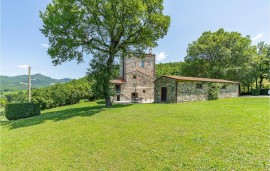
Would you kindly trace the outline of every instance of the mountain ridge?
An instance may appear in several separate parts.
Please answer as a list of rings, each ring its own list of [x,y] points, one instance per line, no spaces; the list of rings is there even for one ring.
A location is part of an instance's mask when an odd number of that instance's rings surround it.
[[[9,91],[26,90],[28,85],[28,75],[7,76],[2,75],[0,75],[0,90],[3,91]],[[31,75],[31,84],[32,88],[39,88],[46,87],[53,84],[59,83],[63,83],[71,81],[73,79],[67,78],[59,79],[55,79],[48,76],[43,75],[39,73]]]

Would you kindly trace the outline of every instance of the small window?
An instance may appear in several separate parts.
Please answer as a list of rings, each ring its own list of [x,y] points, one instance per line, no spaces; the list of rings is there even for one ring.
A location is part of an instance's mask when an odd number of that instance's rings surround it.
[[[222,89],[226,89],[226,85],[224,85],[223,84]]]
[[[144,68],[145,64],[145,61],[142,60],[141,63],[141,68]]]
[[[202,84],[201,83],[197,83],[196,85],[196,89],[202,89]]]
[[[143,93],[145,93],[145,90],[143,90]]]
[[[138,77],[135,75],[133,75],[133,79],[136,79]]]
[[[136,63],[134,63],[136,62],[132,63],[132,67],[136,67]]]

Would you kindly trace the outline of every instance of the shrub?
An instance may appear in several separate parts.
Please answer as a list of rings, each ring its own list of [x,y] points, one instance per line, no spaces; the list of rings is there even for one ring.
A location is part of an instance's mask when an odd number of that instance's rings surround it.
[[[33,116],[40,115],[40,108],[38,104],[32,103],[16,103],[14,104],[7,104],[5,112],[6,118],[9,120],[15,120],[23,118],[25,118]]]
[[[240,92],[240,95],[251,95],[251,92]]]
[[[5,115],[5,111],[0,111],[0,116],[4,116]]]
[[[219,91],[220,89],[220,85],[216,83],[209,83],[208,86],[209,87],[208,94],[208,100],[217,100],[218,98]]]
[[[260,91],[260,95],[268,95],[268,93],[269,89],[261,89]]]
[[[254,96],[258,96],[260,94],[260,90],[258,89],[252,89],[251,91],[251,95]]]

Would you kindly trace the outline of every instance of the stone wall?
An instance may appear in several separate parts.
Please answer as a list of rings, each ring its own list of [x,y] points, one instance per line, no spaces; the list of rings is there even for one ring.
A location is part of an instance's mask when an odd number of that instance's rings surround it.
[[[133,95],[131,94],[136,92],[138,94],[138,98],[142,98],[144,102],[145,101],[153,102],[154,100],[154,91],[155,69],[155,55],[153,54],[145,54],[147,55],[143,58],[138,58],[134,57],[126,58],[120,60],[120,77],[125,80],[125,83],[120,85],[121,87],[121,92],[120,92],[113,97],[114,101],[118,100],[117,99],[117,95],[120,95],[120,101],[122,101],[131,100],[132,96]]]
[[[155,77],[155,55],[153,54],[146,54],[144,58],[141,59],[141,58],[132,57],[128,58],[124,58],[124,62],[123,64],[123,60],[121,64],[125,66],[123,67],[124,66],[119,67],[122,68],[122,71],[119,72],[123,74],[121,75],[124,76],[125,81],[126,79],[125,74],[135,71],[139,71],[153,78],[154,81]],[[144,62],[144,67],[141,66],[142,62],[143,60]]]
[[[177,102],[181,102],[196,101],[207,100],[208,94],[208,84],[206,83],[197,82],[185,81],[178,81],[177,86]],[[200,89],[196,88],[196,85],[197,83],[202,84],[202,88]]]
[[[208,86],[208,82],[204,82],[184,81],[178,81],[177,88],[177,102],[197,101],[206,100],[208,99],[208,92],[209,88]],[[220,86],[219,94],[219,98],[234,97],[238,97],[239,93],[238,84],[226,83],[218,83]],[[202,86],[202,88],[196,88],[196,84],[201,84]]]
[[[209,89],[208,82],[186,81],[178,81],[178,80],[166,77],[162,77],[155,81],[155,102],[159,103],[160,101],[161,103],[161,88],[163,87],[167,87],[167,101],[165,102],[183,102],[196,101],[200,101],[207,100],[208,98],[208,91]],[[219,98],[234,97],[238,97],[239,93],[238,84],[228,83],[218,83],[220,86]],[[197,87],[196,84],[200,84],[202,86]]]
[[[135,72],[130,72],[125,75],[126,79],[126,84],[122,84],[121,88],[122,92],[122,94],[131,99],[131,93],[138,93],[138,98],[143,98],[143,100],[148,101],[153,101],[154,99],[154,88],[153,78],[150,77],[138,71],[133,71]],[[136,76],[136,78],[133,77]]]
[[[222,84],[225,85],[225,89],[221,89],[220,92],[219,97],[221,98],[234,97],[238,97],[239,95],[239,84],[232,84],[228,83],[226,84]]]
[[[163,77],[159,78],[159,79],[155,81],[155,102],[160,103],[161,101],[161,91],[162,87],[167,87],[167,98],[166,102],[176,102],[176,80],[170,78],[164,77]]]

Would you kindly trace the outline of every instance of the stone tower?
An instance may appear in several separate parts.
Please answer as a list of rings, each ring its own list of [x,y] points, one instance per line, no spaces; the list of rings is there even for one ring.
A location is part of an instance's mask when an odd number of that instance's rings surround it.
[[[149,102],[153,102],[154,100],[154,91],[155,69],[155,55],[153,54],[146,54],[144,58],[131,57],[129,58],[123,58],[120,62],[120,78],[115,80],[111,80],[111,83],[113,83],[115,87],[114,87],[116,92],[114,97],[114,101],[130,101]]]

